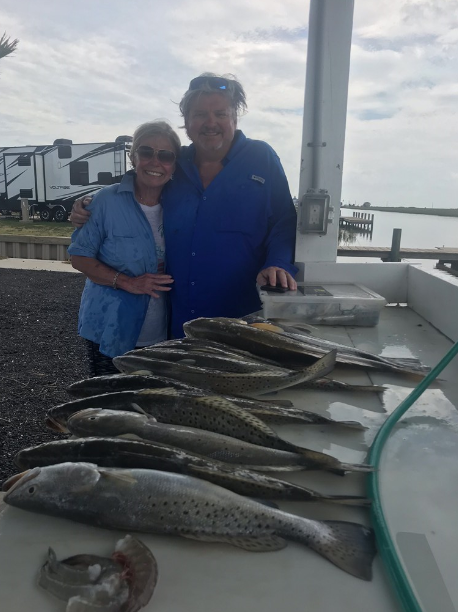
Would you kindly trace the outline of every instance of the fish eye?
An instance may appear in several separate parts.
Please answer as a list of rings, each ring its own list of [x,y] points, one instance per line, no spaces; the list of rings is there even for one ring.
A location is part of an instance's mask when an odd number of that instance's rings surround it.
[[[96,417],[94,416],[92,416],[87,419],[93,421],[96,420]]]
[[[35,488],[36,487],[33,486],[29,487],[28,492],[29,494],[33,494],[35,492]]]

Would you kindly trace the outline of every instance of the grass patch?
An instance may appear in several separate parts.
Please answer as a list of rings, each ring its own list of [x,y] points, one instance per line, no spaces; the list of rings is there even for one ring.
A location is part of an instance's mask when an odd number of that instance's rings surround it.
[[[69,221],[60,223],[54,222],[44,222],[40,220],[34,220],[30,223],[23,223],[17,218],[4,218],[0,217],[0,234],[31,236],[43,236],[66,237],[70,237],[74,230],[74,229]]]

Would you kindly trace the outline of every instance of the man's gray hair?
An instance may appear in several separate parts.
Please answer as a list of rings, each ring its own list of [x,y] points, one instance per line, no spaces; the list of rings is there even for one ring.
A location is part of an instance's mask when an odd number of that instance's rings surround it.
[[[169,140],[176,155],[178,157],[180,153],[181,147],[180,139],[176,132],[173,129],[170,124],[163,120],[156,120],[154,121],[144,123],[137,127],[134,133],[131,150],[129,156],[133,167],[135,167],[134,158],[136,150],[143,140],[150,137],[163,136]]]
[[[198,76],[203,77],[212,77],[223,78],[227,80],[227,88],[224,90],[216,89],[203,79],[201,86],[197,89],[189,89],[184,95],[179,104],[179,108],[186,124],[191,107],[194,100],[204,93],[220,93],[228,98],[234,113],[234,120],[247,112],[246,94],[240,82],[231,74],[218,75],[209,72],[205,72]]]

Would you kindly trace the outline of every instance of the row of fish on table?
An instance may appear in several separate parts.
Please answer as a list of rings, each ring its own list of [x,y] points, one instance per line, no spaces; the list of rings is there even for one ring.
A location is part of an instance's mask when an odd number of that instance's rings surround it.
[[[346,391],[382,392],[384,387],[348,385],[327,377],[337,364],[422,376],[428,370],[415,359],[386,358],[314,337],[310,331],[251,317],[238,320],[220,318],[192,320],[184,325],[185,338],[131,351],[113,360],[120,374],[87,379],[74,383],[67,391],[77,399],[49,409],[46,424],[54,430],[73,436],[21,450],[14,461],[24,471],[4,482],[6,504],[107,528],[179,536],[209,542],[225,542],[249,551],[271,551],[283,549],[289,540],[306,545],[345,571],[366,581],[371,579],[375,547],[373,531],[355,522],[311,520],[280,510],[271,500],[305,501],[368,507],[369,499],[353,495],[327,495],[266,474],[307,470],[321,470],[344,476],[348,472],[370,473],[369,465],[344,463],[330,455],[302,447],[282,439],[268,422],[331,425],[347,428],[362,428],[357,421],[338,421],[294,407],[290,401],[258,397],[288,387]],[[102,610],[136,610],[145,604],[131,581],[127,598],[119,607],[119,592]],[[79,602],[70,612],[90,610]]]

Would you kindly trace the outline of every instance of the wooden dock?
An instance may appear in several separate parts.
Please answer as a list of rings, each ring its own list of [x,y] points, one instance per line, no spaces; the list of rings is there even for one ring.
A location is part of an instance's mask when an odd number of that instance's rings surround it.
[[[343,228],[352,229],[350,228],[361,230],[367,232],[372,232],[374,221],[374,214],[370,215],[371,214],[365,213],[353,212],[353,216],[349,217],[339,217],[339,227]]]
[[[390,247],[348,246],[338,248],[337,255],[348,257],[372,257],[381,259],[386,262],[400,261],[403,259],[432,259],[438,261],[436,268],[452,273],[453,275],[458,276],[458,248],[443,248],[427,249],[405,248],[399,248],[397,254],[393,252]]]

